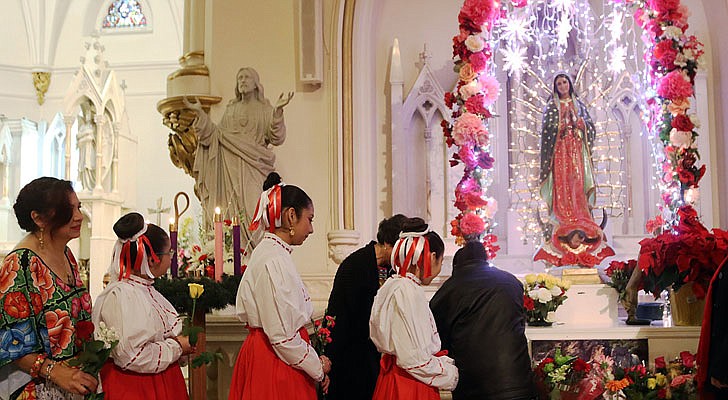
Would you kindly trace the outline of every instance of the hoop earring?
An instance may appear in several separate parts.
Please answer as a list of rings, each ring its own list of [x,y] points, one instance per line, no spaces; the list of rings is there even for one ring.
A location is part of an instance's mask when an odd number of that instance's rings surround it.
[[[289,234],[292,238],[295,235],[295,231],[293,227],[289,227]]]
[[[38,238],[40,249],[43,250],[44,248],[44,228],[41,227],[39,231],[40,232],[40,236]]]

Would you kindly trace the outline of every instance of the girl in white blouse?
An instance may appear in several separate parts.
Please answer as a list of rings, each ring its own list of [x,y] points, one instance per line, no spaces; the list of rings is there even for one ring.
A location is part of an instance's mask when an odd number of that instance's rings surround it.
[[[316,382],[320,382],[325,393],[329,382],[327,374],[330,369],[330,361],[324,356],[319,357],[311,345],[304,326],[311,318],[313,309],[310,297],[297,271],[291,255],[292,246],[301,245],[313,231],[314,208],[311,200],[305,192],[296,186],[281,184],[280,176],[273,171],[267,178],[250,227],[253,231],[261,227],[266,230],[263,240],[255,247],[241,280],[237,295],[236,308],[239,319],[247,324],[249,333],[242,346],[235,364],[228,398],[232,400],[247,399],[263,400],[316,399]]]
[[[120,339],[112,354],[113,361],[106,364],[99,375],[106,400],[138,399],[161,400],[175,400],[188,398],[185,382],[178,361],[180,357],[193,351],[187,336],[180,336],[182,325],[174,308],[152,285],[154,278],[166,273],[170,265],[170,241],[166,232],[158,226],[145,223],[142,214],[130,213],[120,218],[114,225],[114,230],[118,237],[109,271],[112,281],[99,296],[94,304],[92,318],[96,327],[102,322],[116,331]]]
[[[370,319],[370,332],[372,341],[383,355],[373,400],[393,399],[436,400],[440,398],[438,388],[452,391],[458,383],[458,371],[453,360],[440,351],[441,342],[422,285],[427,285],[440,273],[444,251],[444,244],[438,234],[431,231],[421,218],[411,218],[406,223],[392,254],[392,264],[400,273],[389,278],[379,290],[375,298]]]

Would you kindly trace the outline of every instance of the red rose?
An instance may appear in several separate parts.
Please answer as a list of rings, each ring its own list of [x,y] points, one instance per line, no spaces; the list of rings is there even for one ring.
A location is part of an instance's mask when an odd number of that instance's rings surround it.
[[[76,332],[76,336],[75,343],[77,347],[81,347],[83,343],[91,341],[93,339],[94,327],[93,323],[89,321],[77,321],[75,328]]]
[[[688,116],[684,115],[685,114],[681,114],[674,117],[671,122],[671,126],[679,131],[690,132],[694,129],[694,125]]]
[[[535,306],[533,299],[526,295],[524,295],[523,298],[524,304],[524,308],[529,311],[530,311],[534,310]]]
[[[668,69],[674,68],[674,62],[678,53],[676,49],[672,46],[672,40],[662,40],[655,45],[653,52],[655,59],[663,66]]]
[[[695,175],[692,171],[681,167],[678,167],[677,169],[679,181],[685,186],[689,187],[694,185],[697,183]]]
[[[666,362],[663,355],[655,359],[655,368],[660,369],[665,369],[666,367]]]
[[[688,351],[681,351],[680,355],[683,365],[689,368],[693,368],[695,365],[695,358],[693,354],[692,354]]]
[[[22,319],[26,318],[30,316],[30,306],[24,294],[20,292],[11,292],[6,295],[4,303],[4,309],[7,314],[8,315],[16,319]]]

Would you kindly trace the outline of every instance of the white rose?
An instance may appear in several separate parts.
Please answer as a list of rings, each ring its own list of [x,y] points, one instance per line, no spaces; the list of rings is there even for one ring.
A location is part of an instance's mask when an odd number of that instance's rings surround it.
[[[546,318],[544,319],[548,322],[555,322],[556,318],[556,312],[554,311],[550,311],[549,313],[548,311]]]
[[[664,28],[662,36],[662,38],[671,39],[679,39],[682,35],[683,34],[682,30],[678,27],[674,26],[670,26],[665,28]]]
[[[464,42],[468,50],[472,52],[478,52],[482,51],[485,45],[484,41],[480,36],[476,35],[470,35]]]
[[[562,293],[562,289],[558,286],[553,286],[550,291],[553,296],[556,297],[561,295]]]
[[[543,287],[539,289],[538,290],[538,301],[541,303],[547,303],[552,300],[553,297],[550,290],[544,287]]]
[[[531,299],[536,300],[537,300],[539,296],[538,295],[538,289],[533,289],[528,292],[528,295]]]

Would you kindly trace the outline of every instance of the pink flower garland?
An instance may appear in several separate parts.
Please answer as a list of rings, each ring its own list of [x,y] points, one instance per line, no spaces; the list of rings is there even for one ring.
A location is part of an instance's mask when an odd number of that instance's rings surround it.
[[[500,87],[496,78],[487,74],[486,70],[492,56],[490,45],[486,39],[497,21],[502,17],[499,0],[465,0],[458,17],[459,25],[459,34],[453,38],[453,56],[459,79],[456,91],[445,93],[445,103],[452,111],[452,124],[445,120],[441,123],[448,147],[458,146],[458,151],[454,153],[450,163],[453,167],[459,164],[464,165],[464,175],[455,190],[455,205],[461,212],[451,223],[452,229],[451,233],[456,237],[456,242],[461,245],[467,240],[481,240],[490,258],[494,257],[499,248],[496,235],[488,234],[493,225],[491,221],[497,209],[497,205],[494,199],[486,197],[485,175],[487,170],[493,167],[494,161],[486,149],[490,141],[490,135],[484,122],[493,116],[488,109],[497,99]],[[527,0],[519,0],[518,5],[523,6],[527,5]]]
[[[694,94],[694,82],[700,58],[703,54],[702,45],[694,35],[686,36],[688,9],[678,0],[625,0],[636,6],[635,20],[639,22],[644,30],[643,40],[649,49],[644,56],[649,69],[649,77],[656,94],[647,100],[651,112],[648,127],[658,135],[664,146],[664,156],[658,160],[661,164],[663,200],[673,217],[668,223],[675,224],[679,207],[685,203],[685,195],[689,190],[694,198],[700,180],[705,172],[705,166],[699,167],[694,163],[699,157],[696,144],[698,123],[695,115],[688,114],[690,99]]]

